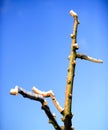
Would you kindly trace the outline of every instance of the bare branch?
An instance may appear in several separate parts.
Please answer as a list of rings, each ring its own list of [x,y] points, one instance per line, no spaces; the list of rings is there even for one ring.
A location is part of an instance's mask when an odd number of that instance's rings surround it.
[[[21,94],[24,98],[28,98],[33,100],[38,101],[42,104],[42,108],[46,114],[49,119],[49,123],[51,123],[56,130],[74,130],[74,127],[72,127],[72,116],[73,118],[72,109],[72,101],[73,95],[72,97],[73,91],[73,86],[75,73],[76,59],[78,58],[86,60],[93,62],[99,63],[103,63],[103,61],[102,60],[93,58],[89,56],[83,54],[77,53],[77,49],[79,48],[77,42],[77,30],[79,22],[77,13],[72,10],[71,9],[70,14],[74,20],[73,31],[71,35],[70,33],[70,36],[72,40],[70,52],[70,56],[68,58],[69,61],[68,72],[66,85],[65,100],[64,104],[64,108],[61,107],[56,99],[54,94],[52,90],[48,91],[47,92],[38,90],[36,87],[33,87],[32,90],[34,93],[30,92],[27,91],[22,88],[21,88],[17,86],[13,89],[10,90],[10,94],[15,95]],[[48,98],[49,96],[52,100],[52,101],[57,109],[63,116],[62,121],[64,122],[64,126],[59,126],[55,118],[55,115],[52,114],[45,98]]]
[[[21,88],[17,86],[15,88],[10,90],[10,94],[13,95],[18,95],[18,92],[20,94],[25,98],[27,98],[38,101],[42,104],[42,108],[45,112],[47,116],[49,119],[49,123],[51,123],[56,130],[61,130],[61,128],[58,124],[55,118],[51,112],[49,106],[48,106],[46,101],[43,96],[39,94],[35,94],[27,91],[22,88]]]
[[[64,129],[67,130],[71,130],[72,123],[71,118],[72,120],[72,110],[71,112],[72,108],[71,110],[72,106],[72,101],[73,85],[75,72],[76,58],[76,50],[78,49],[77,38],[77,30],[79,22],[77,13],[75,13],[75,12],[71,10],[70,13],[70,14],[74,19],[73,31],[71,35],[70,33],[70,37],[72,38],[71,48],[70,55],[68,59],[69,59],[68,75],[67,77],[66,88],[65,96],[64,111],[64,115],[62,119],[64,122]]]
[[[56,120],[54,115],[52,114],[48,105],[42,105],[42,109],[44,110],[46,114],[49,119],[49,123],[51,123],[56,130],[62,130],[60,126],[58,124]]]
[[[43,105],[43,103],[48,104],[44,102],[46,102],[43,97],[42,95],[31,93],[33,92],[29,92],[20,87],[16,86],[16,87],[10,90],[10,94],[13,95],[18,95],[18,92],[20,94],[25,98],[27,98],[41,102]]]
[[[61,114],[63,114],[63,110],[64,110],[59,104],[55,97],[55,96],[52,90],[46,92],[38,90],[36,87],[33,87],[32,90],[34,93],[41,95],[44,97],[49,97],[53,100],[52,101],[57,109]]]
[[[42,91],[41,91],[35,87],[33,85],[32,90],[33,92],[37,94],[42,95],[44,97],[50,97],[51,93],[52,94],[54,95],[52,91],[53,90],[46,91],[48,92]]]
[[[89,56],[83,54],[77,53],[76,57],[82,59],[86,60],[97,63],[103,63],[103,61],[102,60],[93,58]]]

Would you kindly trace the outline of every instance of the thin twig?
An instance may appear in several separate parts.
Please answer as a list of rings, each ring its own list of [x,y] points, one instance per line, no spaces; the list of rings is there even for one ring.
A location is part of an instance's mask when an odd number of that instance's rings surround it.
[[[102,60],[93,58],[84,54],[77,53],[76,57],[82,59],[86,60],[97,63],[103,63],[103,61]]]
[[[48,91],[47,92],[38,90],[36,87],[33,87],[32,90],[34,93],[41,95],[44,97],[49,97],[53,100],[52,101],[57,109],[61,114],[63,114],[63,110],[64,110],[60,105],[56,99],[54,94],[52,90]]]

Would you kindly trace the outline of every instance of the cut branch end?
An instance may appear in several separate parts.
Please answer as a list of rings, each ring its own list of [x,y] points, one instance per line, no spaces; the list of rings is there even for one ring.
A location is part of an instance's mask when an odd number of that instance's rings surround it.
[[[78,16],[77,13],[76,13],[72,10],[70,10],[70,15],[74,17],[77,17]]]
[[[10,94],[12,95],[16,95],[17,97],[18,93],[18,86],[16,86],[16,87],[10,90]]]

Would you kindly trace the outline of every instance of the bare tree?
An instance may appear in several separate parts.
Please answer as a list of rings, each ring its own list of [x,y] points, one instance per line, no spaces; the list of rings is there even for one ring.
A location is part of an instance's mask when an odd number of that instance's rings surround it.
[[[96,59],[88,56],[84,54],[77,53],[77,49],[79,48],[77,42],[77,30],[79,22],[77,13],[71,10],[70,13],[70,15],[74,18],[73,33],[69,36],[72,38],[72,42],[70,52],[70,56],[67,58],[69,59],[68,74],[66,84],[66,90],[65,95],[64,108],[62,108],[56,99],[56,98],[52,90],[46,92],[38,90],[36,87],[33,87],[32,90],[34,93],[30,92],[27,91],[22,88],[17,86],[13,89],[10,90],[10,94],[15,95],[21,94],[23,97],[31,99],[38,101],[42,104],[42,108],[46,114],[49,119],[49,123],[51,123],[56,130],[74,130],[74,127],[72,125],[72,116],[73,118],[72,109],[72,98],[73,86],[75,71],[76,59],[78,58],[90,61],[93,62],[100,63],[104,62],[102,60]],[[62,116],[62,120],[64,124],[64,126],[60,126],[57,122],[54,114],[50,111],[50,107],[48,105],[47,101],[44,99],[47,98],[49,97],[53,100],[52,101],[59,112]]]

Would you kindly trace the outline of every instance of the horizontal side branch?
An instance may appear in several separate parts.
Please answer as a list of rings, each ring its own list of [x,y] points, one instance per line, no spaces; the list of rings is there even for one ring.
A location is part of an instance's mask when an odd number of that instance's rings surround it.
[[[84,54],[77,53],[76,56],[78,58],[86,60],[97,63],[102,63],[104,62],[100,59],[96,59],[91,57]]]
[[[13,95],[18,95],[18,92],[20,94],[25,98],[27,98],[41,102],[43,104],[45,101],[42,95],[36,94],[33,93],[23,89],[23,88],[16,86],[16,87],[10,90],[10,94]]]
[[[36,87],[33,87],[32,90],[34,93],[41,95],[44,97],[49,97],[53,100],[52,101],[57,109],[61,114],[63,114],[63,110],[64,110],[60,105],[56,99],[54,94],[52,90],[46,92],[38,90]]]

